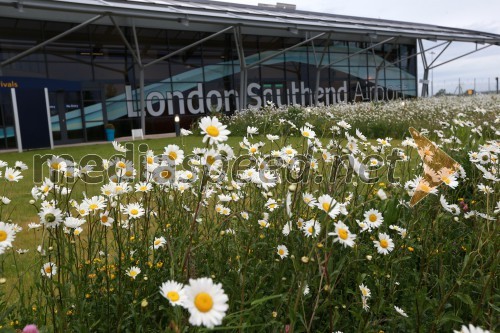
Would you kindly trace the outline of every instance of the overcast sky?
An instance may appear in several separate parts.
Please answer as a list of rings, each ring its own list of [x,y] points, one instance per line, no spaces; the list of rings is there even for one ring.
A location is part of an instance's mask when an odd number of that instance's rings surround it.
[[[377,18],[431,24],[500,34],[500,0],[401,0],[397,1],[389,0],[249,0],[222,0],[228,2],[255,5],[259,3],[273,4],[280,2],[295,4],[298,10],[302,10],[335,14]],[[500,77],[500,46],[492,46],[486,49],[434,69],[434,93],[444,87],[449,93],[457,89],[460,77],[463,89],[474,89],[474,77],[476,80],[476,89],[479,91],[488,89],[488,78],[490,83],[491,89],[495,89],[495,77]],[[475,44],[469,43],[453,43],[439,59],[445,61],[475,49]],[[423,71],[419,69],[419,76],[422,76]],[[440,49],[434,49],[436,56]],[[431,41],[428,45],[434,45]]]

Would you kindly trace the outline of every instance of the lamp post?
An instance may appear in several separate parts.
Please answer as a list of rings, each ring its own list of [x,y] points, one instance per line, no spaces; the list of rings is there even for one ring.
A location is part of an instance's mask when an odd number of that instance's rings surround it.
[[[434,69],[432,67],[431,70],[431,94],[432,98],[434,95],[433,82],[434,84],[433,73]],[[435,52],[433,51],[431,51],[431,64],[433,64],[434,60],[434,56]]]
[[[180,119],[178,115],[175,115],[174,120],[175,127],[175,131],[176,137],[179,137],[180,135]]]
[[[496,79],[496,94],[499,94],[499,79],[498,77],[494,78]]]

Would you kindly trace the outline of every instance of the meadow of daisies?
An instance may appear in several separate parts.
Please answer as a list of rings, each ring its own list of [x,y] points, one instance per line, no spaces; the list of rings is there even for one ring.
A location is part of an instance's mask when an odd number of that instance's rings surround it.
[[[215,113],[202,118],[189,129],[183,129],[180,144],[165,143],[164,149],[155,152],[144,145],[113,143],[115,156],[90,156],[86,165],[76,163],[67,156],[48,156],[44,161],[42,182],[33,183],[30,202],[15,202],[16,184],[32,177],[31,166],[21,162],[10,164],[1,161],[0,248],[0,332],[183,332],[214,330],[253,332],[494,332],[499,330],[500,295],[498,291],[499,237],[499,151],[500,98],[493,96],[478,96],[330,106],[277,108],[270,103],[264,109],[239,112],[230,118]],[[439,147],[461,165],[456,170],[431,170],[425,165],[434,158]],[[418,147],[408,131],[410,125],[433,142],[433,147]],[[32,222],[20,223],[10,217],[14,209],[32,217]],[[420,190],[430,193],[414,206],[409,205],[412,195]],[[436,188],[421,185],[424,174],[442,184]],[[130,150],[140,151],[138,161],[126,159]]]

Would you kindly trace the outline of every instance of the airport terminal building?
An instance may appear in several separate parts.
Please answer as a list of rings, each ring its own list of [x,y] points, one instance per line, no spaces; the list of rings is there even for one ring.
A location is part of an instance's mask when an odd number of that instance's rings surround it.
[[[68,143],[105,140],[104,126],[114,124],[117,136],[130,136],[131,129],[142,128],[145,134],[174,132],[174,116],[178,115],[184,127],[201,115],[215,111],[228,113],[247,108],[258,108],[270,101],[279,106],[293,104],[310,105],[379,100],[390,100],[417,96],[419,81],[425,96],[429,69],[434,65],[426,60],[422,40],[431,40],[446,47],[454,41],[477,43],[481,48],[500,44],[500,36],[488,33],[421,24],[300,11],[292,5],[283,4],[250,6],[203,0],[0,0],[0,149],[15,148],[39,148]],[[420,56],[424,65],[424,73],[420,78],[417,74],[417,61]]]

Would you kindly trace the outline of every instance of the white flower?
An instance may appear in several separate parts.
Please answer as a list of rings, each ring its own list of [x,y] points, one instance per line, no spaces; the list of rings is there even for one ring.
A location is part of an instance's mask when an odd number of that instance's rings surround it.
[[[136,266],[133,266],[126,270],[126,274],[135,280],[137,276],[141,273],[141,269],[140,268]]]
[[[112,144],[115,150],[119,152],[123,152],[123,153],[127,152],[127,149],[116,141],[113,141]]]
[[[288,222],[283,226],[282,233],[284,236],[288,236],[292,228],[292,222],[290,221]]]
[[[228,308],[228,296],[225,294],[221,284],[214,284],[211,278],[201,278],[197,279],[190,279],[189,285],[184,288],[186,296],[186,303],[184,305],[190,313],[189,322],[191,325],[198,326],[204,326],[208,328],[212,328],[217,325],[221,324]]]
[[[186,301],[186,297],[183,284],[170,280],[163,283],[160,288],[160,294],[167,299],[172,306],[183,306],[185,301]]]
[[[230,131],[226,129],[227,125],[222,125],[219,120],[215,117],[210,118],[209,116],[201,118],[199,126],[201,130],[201,133],[205,135],[203,139],[204,144],[208,140],[209,144],[219,143],[227,140],[230,133]]]
[[[257,127],[247,126],[247,135],[252,136],[254,134],[258,134],[258,129]]]
[[[181,165],[184,159],[184,151],[180,149],[179,145],[171,144],[164,148],[164,150],[163,157],[171,164],[176,165]]]
[[[310,127],[305,126],[301,128],[300,127],[300,131],[303,137],[310,139],[311,139],[315,138],[316,134]]]
[[[66,217],[64,221],[64,225],[68,228],[76,229],[85,223],[85,221],[86,220],[73,217]]]
[[[192,134],[192,131],[184,129],[185,128],[181,128],[180,131],[181,136],[187,136]]]
[[[323,194],[325,195],[321,195],[318,199],[317,207],[327,213],[331,218],[335,218],[340,212],[340,208],[338,202],[328,194]]]
[[[12,247],[12,243],[15,239],[16,231],[13,225],[8,223],[2,222],[0,220],[0,249],[4,249]]]
[[[359,285],[359,288],[361,292],[362,296],[362,297],[369,298],[371,297],[371,292],[369,288],[367,288],[364,284],[360,284],[362,285]]]
[[[145,214],[144,208],[142,208],[140,204],[136,203],[131,203],[122,209],[122,211],[123,213],[128,215],[130,219],[131,218],[139,218]]]
[[[41,270],[41,275],[50,278],[57,274],[57,267],[54,263],[50,262],[44,264]]]
[[[334,232],[327,233],[329,234],[327,235],[334,236],[334,242],[338,242],[344,246],[345,247],[350,246],[348,247],[353,247],[354,245],[354,240],[355,240],[357,236],[356,235],[351,233],[349,230],[348,226],[343,223],[343,222],[340,221],[334,224],[335,228]]]
[[[377,228],[382,224],[383,220],[382,214],[377,210],[375,209],[370,209],[364,213],[365,221],[368,226],[369,229],[373,229]]]
[[[44,206],[46,207],[42,207],[42,208],[38,214],[39,215],[41,224],[46,226],[48,228],[54,228],[58,226],[62,221],[62,214],[61,209],[50,206]]]
[[[158,237],[155,237],[154,241],[153,242],[153,247],[155,250],[160,248],[164,246],[167,242],[165,238],[162,236]]]
[[[384,233],[380,233],[379,236],[379,240],[377,241],[373,241],[374,244],[377,249],[378,253],[386,255],[394,249],[394,243],[393,241],[388,234]]]
[[[394,308],[400,315],[404,317],[408,317],[408,316],[403,309],[400,308],[396,306],[394,306]]]
[[[462,326],[460,331],[453,330],[455,331],[452,332],[457,333],[490,333],[490,331],[486,330],[481,329],[483,328],[473,326],[472,324],[469,324],[468,327],[464,325]]]
[[[312,219],[304,223],[303,229],[304,235],[307,237],[317,237],[319,234],[321,230],[321,223],[313,219]]]
[[[5,170],[5,174],[4,175],[5,179],[6,179],[11,182],[15,181],[16,182],[23,178],[20,171],[9,167],[8,166]]]
[[[279,245],[277,248],[277,254],[281,257],[279,258],[283,259],[287,257],[289,253],[287,247],[284,245]]]

